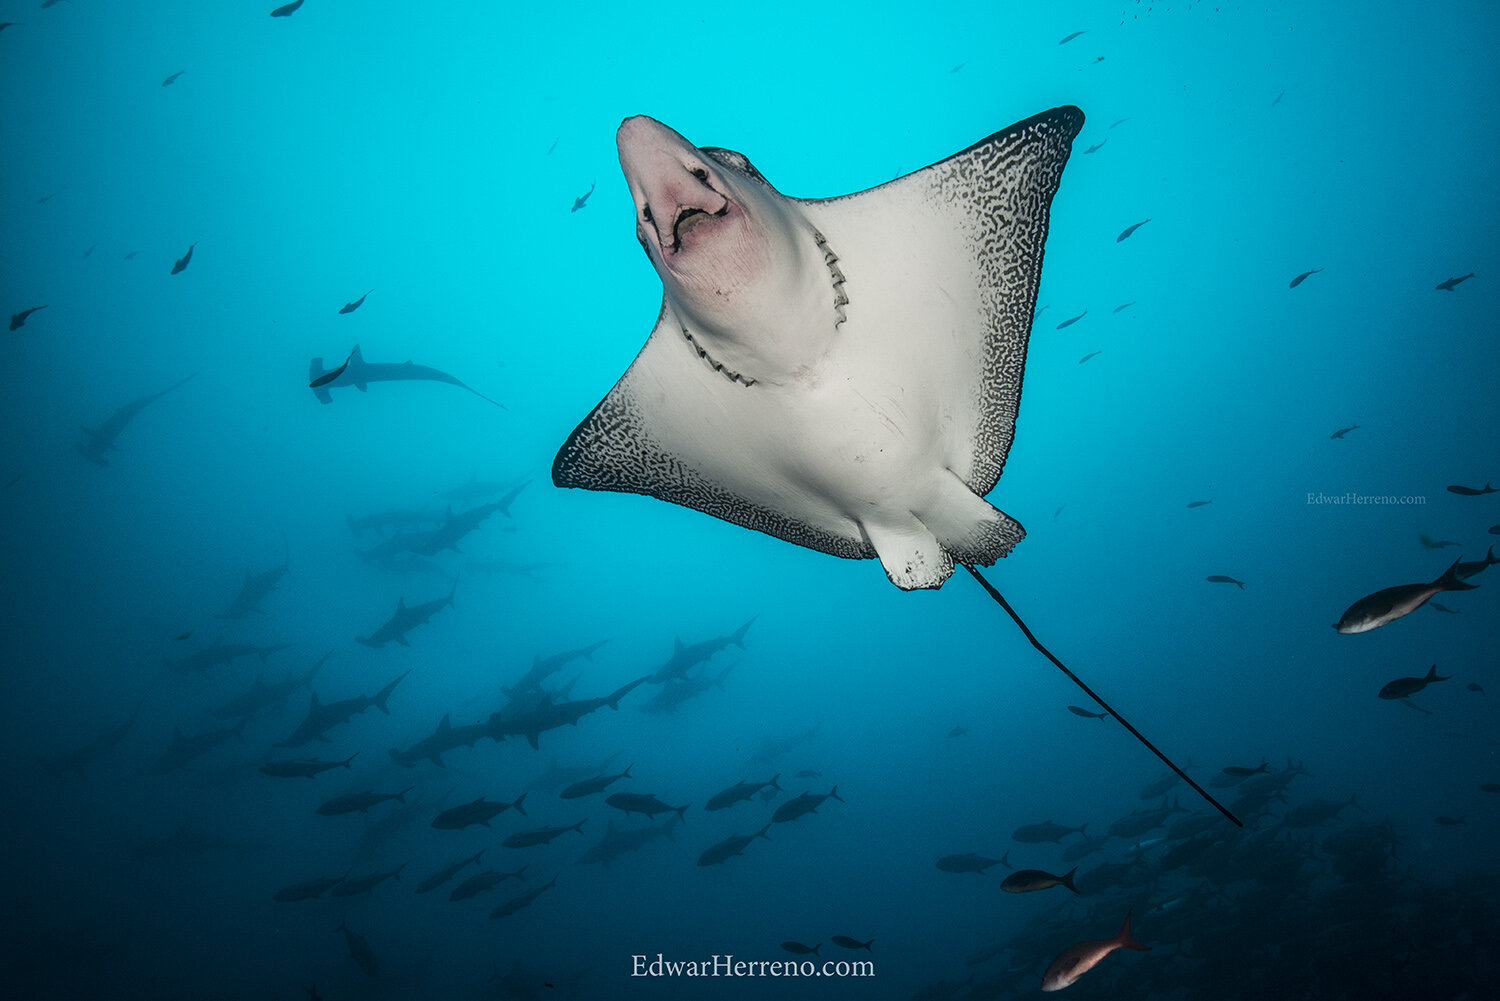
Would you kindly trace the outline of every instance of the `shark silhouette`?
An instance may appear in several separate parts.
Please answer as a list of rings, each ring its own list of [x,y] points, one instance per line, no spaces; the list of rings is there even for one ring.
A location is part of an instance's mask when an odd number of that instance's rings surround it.
[[[164,390],[139,398],[120,407],[96,429],[80,428],[89,437],[87,442],[77,444],[76,448],[84,457],[98,465],[108,465],[104,457],[107,452],[115,450],[115,440],[136,416],[153,402],[192,379],[197,373],[193,373]]]
[[[326,368],[321,357],[311,359],[309,376],[310,387],[321,403],[332,403],[331,388],[353,386],[362,392],[367,391],[369,384],[375,382],[424,381],[444,383],[461,388],[501,409],[508,409],[502,404],[476,391],[454,376],[431,367],[416,364],[409,360],[401,363],[365,362],[360,348],[357,344],[341,367],[331,370]]]

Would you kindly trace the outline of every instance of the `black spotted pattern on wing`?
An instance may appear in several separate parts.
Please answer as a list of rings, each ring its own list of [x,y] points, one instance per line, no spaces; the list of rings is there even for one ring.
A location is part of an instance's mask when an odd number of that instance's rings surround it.
[[[978,388],[979,423],[973,444],[973,469],[965,484],[982,497],[998,482],[1014,435],[1030,330],[1040,278],[1043,249],[1048,230],[1050,205],[1084,116],[1080,110],[1070,106],[1045,112],[992,136],[932,168],[940,198],[967,208],[962,219],[974,257],[981,310],[987,324],[983,373]]]
[[[997,483],[1012,440],[1052,198],[1084,115],[1075,107],[1062,107],[1028,119],[920,172],[935,197],[953,211],[960,232],[955,234],[971,251],[984,333],[984,361],[973,404],[979,417],[972,446],[973,468],[963,482],[981,497]],[[862,532],[857,539],[837,535],[733,495],[672,456],[653,437],[630,388],[634,363],[617,385],[569,437],[554,459],[553,480],[557,486],[642,494],[695,509],[740,526],[839,557],[865,560],[878,556]],[[1002,524],[989,528],[962,559],[987,565],[1006,553],[1025,533]],[[836,317],[848,301],[836,255],[826,251]],[[709,151],[724,163],[729,151]],[[654,340],[666,315],[659,314]]]
[[[701,478],[696,472],[662,449],[649,433],[632,394],[625,390],[626,378],[621,382],[573,432],[553,460],[553,480],[556,486],[641,494],[692,508],[737,525],[836,556],[852,559],[870,559],[877,555],[870,545],[826,532],[779,512],[744,500]]]

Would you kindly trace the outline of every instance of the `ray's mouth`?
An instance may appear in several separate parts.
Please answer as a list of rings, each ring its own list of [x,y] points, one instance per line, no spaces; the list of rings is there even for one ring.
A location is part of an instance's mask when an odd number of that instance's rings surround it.
[[[725,204],[717,212],[709,213],[706,209],[695,207],[685,207],[680,210],[673,224],[671,252],[675,253],[682,248],[684,237],[708,220],[714,218],[722,218],[727,215],[729,206],[726,198]]]
[[[652,243],[663,260],[692,249],[697,231],[729,216],[734,205],[733,199],[709,183],[707,172],[701,169],[690,172],[697,182],[691,190],[665,185],[658,191],[647,190],[639,219],[637,235],[648,255],[652,254]],[[659,216],[653,208],[653,201],[661,211]]]

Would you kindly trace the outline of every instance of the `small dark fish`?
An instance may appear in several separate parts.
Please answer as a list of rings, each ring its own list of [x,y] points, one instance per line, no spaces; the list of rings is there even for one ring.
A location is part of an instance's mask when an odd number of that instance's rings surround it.
[[[1222,769],[1223,774],[1236,777],[1248,777],[1256,774],[1267,773],[1271,770],[1268,762],[1263,762],[1261,766],[1252,769],[1244,766],[1228,766]]]
[[[1436,287],[1437,290],[1453,291],[1456,286],[1469,278],[1475,277],[1473,272],[1463,276],[1450,278],[1440,283]]]
[[[1487,481],[1483,488],[1474,488],[1462,485],[1449,485],[1446,489],[1452,493],[1464,496],[1478,496],[1497,492],[1493,486]]]
[[[404,805],[406,801],[403,797],[415,787],[409,787],[400,792],[389,794],[367,790],[357,794],[335,797],[324,802],[315,811],[321,816],[337,816],[358,813],[367,814],[371,808],[387,801],[394,800]],[[283,774],[276,777],[294,777]],[[343,764],[347,769],[349,764]]]
[[[1408,699],[1404,698],[1399,700],[1404,706],[1420,712],[1425,715],[1432,715],[1432,713],[1428,710],[1415,704]]]
[[[1066,503],[1058,507],[1055,511],[1053,516],[1055,520],[1059,516],[1062,511],[1066,506]]]
[[[43,9],[50,8],[63,0],[42,0],[39,6]]]
[[[1136,304],[1136,301],[1131,301],[1114,308],[1113,313],[1117,314],[1130,307]]]
[[[1444,816],[1439,816],[1434,819],[1436,823],[1443,826],[1450,826],[1467,825],[1466,817],[1455,818]]]
[[[1343,439],[1347,433],[1360,427],[1359,424],[1338,429],[1330,435],[1330,439]]]
[[[45,204],[49,202],[59,194],[60,194],[62,189],[58,189],[60,190],[46,196],[40,196],[35,200],[37,204]]]
[[[1189,502],[1188,501],[1187,508],[1195,508],[1207,505],[1212,503],[1211,499],[1206,500],[1200,500]]]
[[[846,802],[837,794],[837,786],[834,784],[829,794],[816,794],[804,792],[795,798],[784,803],[774,812],[772,819],[772,823],[784,823],[794,821],[810,813],[816,813],[818,806],[823,805],[829,797],[841,803]]]
[[[162,81],[161,86],[166,87],[171,85],[186,71],[177,71],[166,78]]]
[[[1036,869],[1019,870],[1007,876],[1000,886],[1002,890],[1012,893],[1024,893],[1040,891],[1063,885],[1077,895],[1079,892],[1073,882],[1073,878],[1076,873],[1076,867],[1063,876],[1058,876]]]
[[[781,943],[781,948],[788,952],[799,955],[818,955],[818,950],[821,944],[810,947],[795,941],[785,941]]]
[[[1225,575],[1210,575],[1205,578],[1208,582],[1223,583],[1231,583],[1236,585],[1243,590],[1245,586],[1243,582]]]
[[[259,767],[261,773],[272,777],[293,778],[297,777],[311,779],[322,772],[341,767],[352,771],[352,761],[358,752],[341,761],[326,762],[315,759],[269,761]]]
[[[1116,121],[1109,126],[1110,130],[1125,122],[1128,121],[1128,118],[1123,118]]]
[[[1276,97],[1271,103],[1272,107],[1280,103],[1286,92],[1284,88]]]
[[[1139,794],[1141,799],[1154,799],[1164,795],[1182,780],[1175,774],[1167,773],[1143,787]],[[1065,860],[1072,860],[1065,855]],[[1188,765],[1191,767],[1191,760]]]
[[[1442,681],[1451,680],[1451,676],[1437,676],[1436,671],[1436,666],[1432,665],[1427,674],[1423,677],[1400,678],[1386,684],[1379,692],[1379,698],[1390,700],[1404,699],[1423,690],[1431,683]]]
[[[1500,783],[1495,783],[1491,782],[1482,784],[1479,788],[1482,792],[1493,793],[1500,792]]]
[[[270,12],[270,17],[287,17],[293,14],[302,4],[305,0],[294,0],[294,2],[289,3],[277,8]]]
[[[1107,139],[1097,144],[1092,145],[1082,152],[1085,154],[1094,153],[1107,143]]]
[[[1013,869],[1008,861],[1008,849],[999,860],[970,853],[946,856],[936,860],[936,866],[939,870],[952,873],[968,873],[983,874],[989,867],[999,864]]]
[[[546,155],[551,155],[556,148],[560,140],[560,136],[555,138],[553,142],[546,151]]]
[[[1096,64],[1104,61],[1106,57],[1102,55],[1099,56],[1098,55],[1094,61],[1095,65]]]
[[[1082,364],[1095,357],[1103,352],[1097,350],[1084,356],[1079,360],[1079,364]]]
[[[1317,268],[1300,274],[1292,279],[1289,284],[1288,288],[1295,288],[1312,275],[1320,272],[1325,269]]]
[[[0,32],[11,26],[24,26],[24,22],[0,22]]]
[[[1466,686],[1467,690],[1478,693],[1483,694],[1485,690],[1479,683],[1471,682]]]
[[[191,631],[186,631],[174,637],[174,641],[184,641],[190,638],[191,634]]]
[[[1424,547],[1430,550],[1435,550],[1457,546],[1461,543],[1449,540],[1436,540],[1426,533],[1420,533],[1419,539]]]
[[[81,255],[81,259],[88,259],[96,248],[98,244],[95,244],[86,249]]]
[[[949,70],[950,74],[955,74],[961,70],[967,65],[967,61],[956,65]]]
[[[1500,524],[1492,526],[1488,529],[1488,534],[1496,535],[1500,535]]]
[[[492,889],[511,878],[517,878],[525,882],[524,870],[529,866],[522,866],[518,871],[506,873],[484,870],[458,884],[450,893],[449,900],[455,902],[473,898]],[[476,862],[481,853],[429,878],[433,889],[459,870],[471,862]],[[445,878],[437,881],[440,876]],[[423,892],[419,886],[419,892]]]
[[[680,819],[684,819],[686,810],[691,803],[674,808],[661,801],[653,794],[627,793],[617,793],[606,797],[605,804],[623,811],[628,815],[633,812],[638,812],[649,818],[653,818],[656,814],[666,812],[675,812]]]
[[[1069,327],[1083,318],[1087,313],[1087,309],[1085,311],[1072,318],[1065,320],[1057,325],[1056,329],[1060,330]]]
[[[42,309],[48,308],[47,304],[40,306],[29,308],[11,316],[9,326],[9,331],[14,331],[23,326],[29,316],[33,313]]]
[[[337,311],[342,315],[351,313],[358,309],[373,290],[372,288],[356,300],[351,302],[346,302],[346,304]]]
[[[621,773],[614,775],[598,775],[570,784],[560,792],[560,798],[567,799],[576,799],[603,792],[608,786],[621,779],[629,777],[633,763]],[[767,784],[775,785],[774,778]],[[709,809],[715,808],[710,801]]]
[[[478,824],[489,828],[489,821],[508,809],[514,809],[522,815],[527,815],[523,803],[526,793],[522,793],[513,803],[486,801],[483,796],[470,803],[447,809],[442,812],[432,821],[431,825],[434,829],[445,830],[461,830],[469,826]]]
[[[24,474],[19,474],[12,478],[4,484],[4,489],[9,489],[15,485],[21,479]]]
[[[1152,220],[1149,218],[1128,227],[1119,234],[1116,239],[1117,243],[1121,242],[1132,235],[1136,230]]]
[[[333,933],[343,933],[348,951],[348,958],[354,962],[366,976],[375,977],[379,975],[379,961],[365,936],[349,929],[342,920],[340,925]],[[338,891],[342,888],[342,884],[334,889],[334,895],[339,895]]]
[[[133,250],[125,254],[123,258],[125,260],[131,260],[139,254],[139,250]]]
[[[170,273],[174,275],[178,274],[185,270],[191,260],[196,243],[196,240],[188,249],[184,255],[174,263]]]
[[[956,738],[968,734],[968,730],[966,727],[959,725],[950,730],[948,734],[948,738]]]
[[[1387,624],[1414,611],[1441,591],[1474,589],[1478,586],[1458,580],[1455,573],[1460,561],[1456,560],[1437,580],[1427,584],[1409,584],[1386,588],[1362,598],[1347,609],[1334,628],[1341,634],[1363,633]]]
[[[1495,557],[1493,544],[1491,544],[1484,559],[1475,561],[1468,561],[1459,563],[1454,572],[1454,576],[1461,580],[1466,580],[1476,575],[1490,566],[1500,562],[1500,558]]]
[[[1106,712],[1093,712],[1081,707],[1073,705],[1068,705],[1067,709],[1076,715],[1081,717],[1101,719],[1107,718],[1110,714]]]
[[[1449,614],[1461,614],[1461,610],[1449,608],[1446,606],[1434,601],[1430,601],[1428,606],[1438,611]]]
[[[582,836],[582,827],[586,820],[580,820],[577,824],[565,827],[545,826],[541,828],[518,832],[507,837],[502,843],[504,847],[515,849],[533,847],[550,843],[564,832],[575,831]]]
[[[831,938],[832,943],[846,949],[862,949],[868,951],[872,951],[873,939],[863,942],[848,936],[836,935]]]
[[[353,357],[352,351],[344,363],[336,369],[326,373],[314,380],[309,384],[309,388],[316,389],[327,384],[332,382],[344,373]]]
[[[591,185],[589,190],[582,195],[577,197],[572,207],[571,212],[575,213],[586,206],[588,200],[596,188],[596,182]]]
[[[1058,44],[1061,45],[1075,39],[1088,32],[1088,28],[1083,30],[1076,31],[1067,35],[1061,39]]]
[[[502,918],[513,914],[531,905],[547,890],[555,886],[557,876],[555,875],[547,884],[536,887],[506,901],[492,910],[490,915],[491,919]]]

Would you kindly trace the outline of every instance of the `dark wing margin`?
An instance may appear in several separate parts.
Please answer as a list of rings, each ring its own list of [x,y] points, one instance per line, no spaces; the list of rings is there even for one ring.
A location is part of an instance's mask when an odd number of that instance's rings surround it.
[[[862,192],[811,201],[824,204],[857,202],[888,189],[919,187],[940,211],[926,222],[942,226],[967,243],[971,255],[972,277],[978,285],[980,341],[984,353],[973,402],[978,417],[971,448],[971,468],[959,474],[966,486],[981,497],[993,489],[1000,476],[1013,438],[1050,214],[1050,206],[1085,114],[1070,104],[1046,111],[995,133],[948,158]]]
[[[973,444],[973,465],[967,486],[982,497],[997,483],[1012,444],[1052,202],[1084,116],[1080,108],[1065,106],[1049,110],[995,134],[931,168],[942,195],[961,209],[973,252],[984,324],[984,361],[979,390],[979,422]]]
[[[552,478],[557,487],[635,493],[692,508],[731,523],[839,557],[855,559],[873,558],[875,551],[862,543],[826,532],[781,512],[741,498],[700,476],[690,464],[673,455],[656,441],[630,384],[632,372],[653,347],[662,348],[653,335],[641,355],[612,390],[570,435],[554,458]]]

